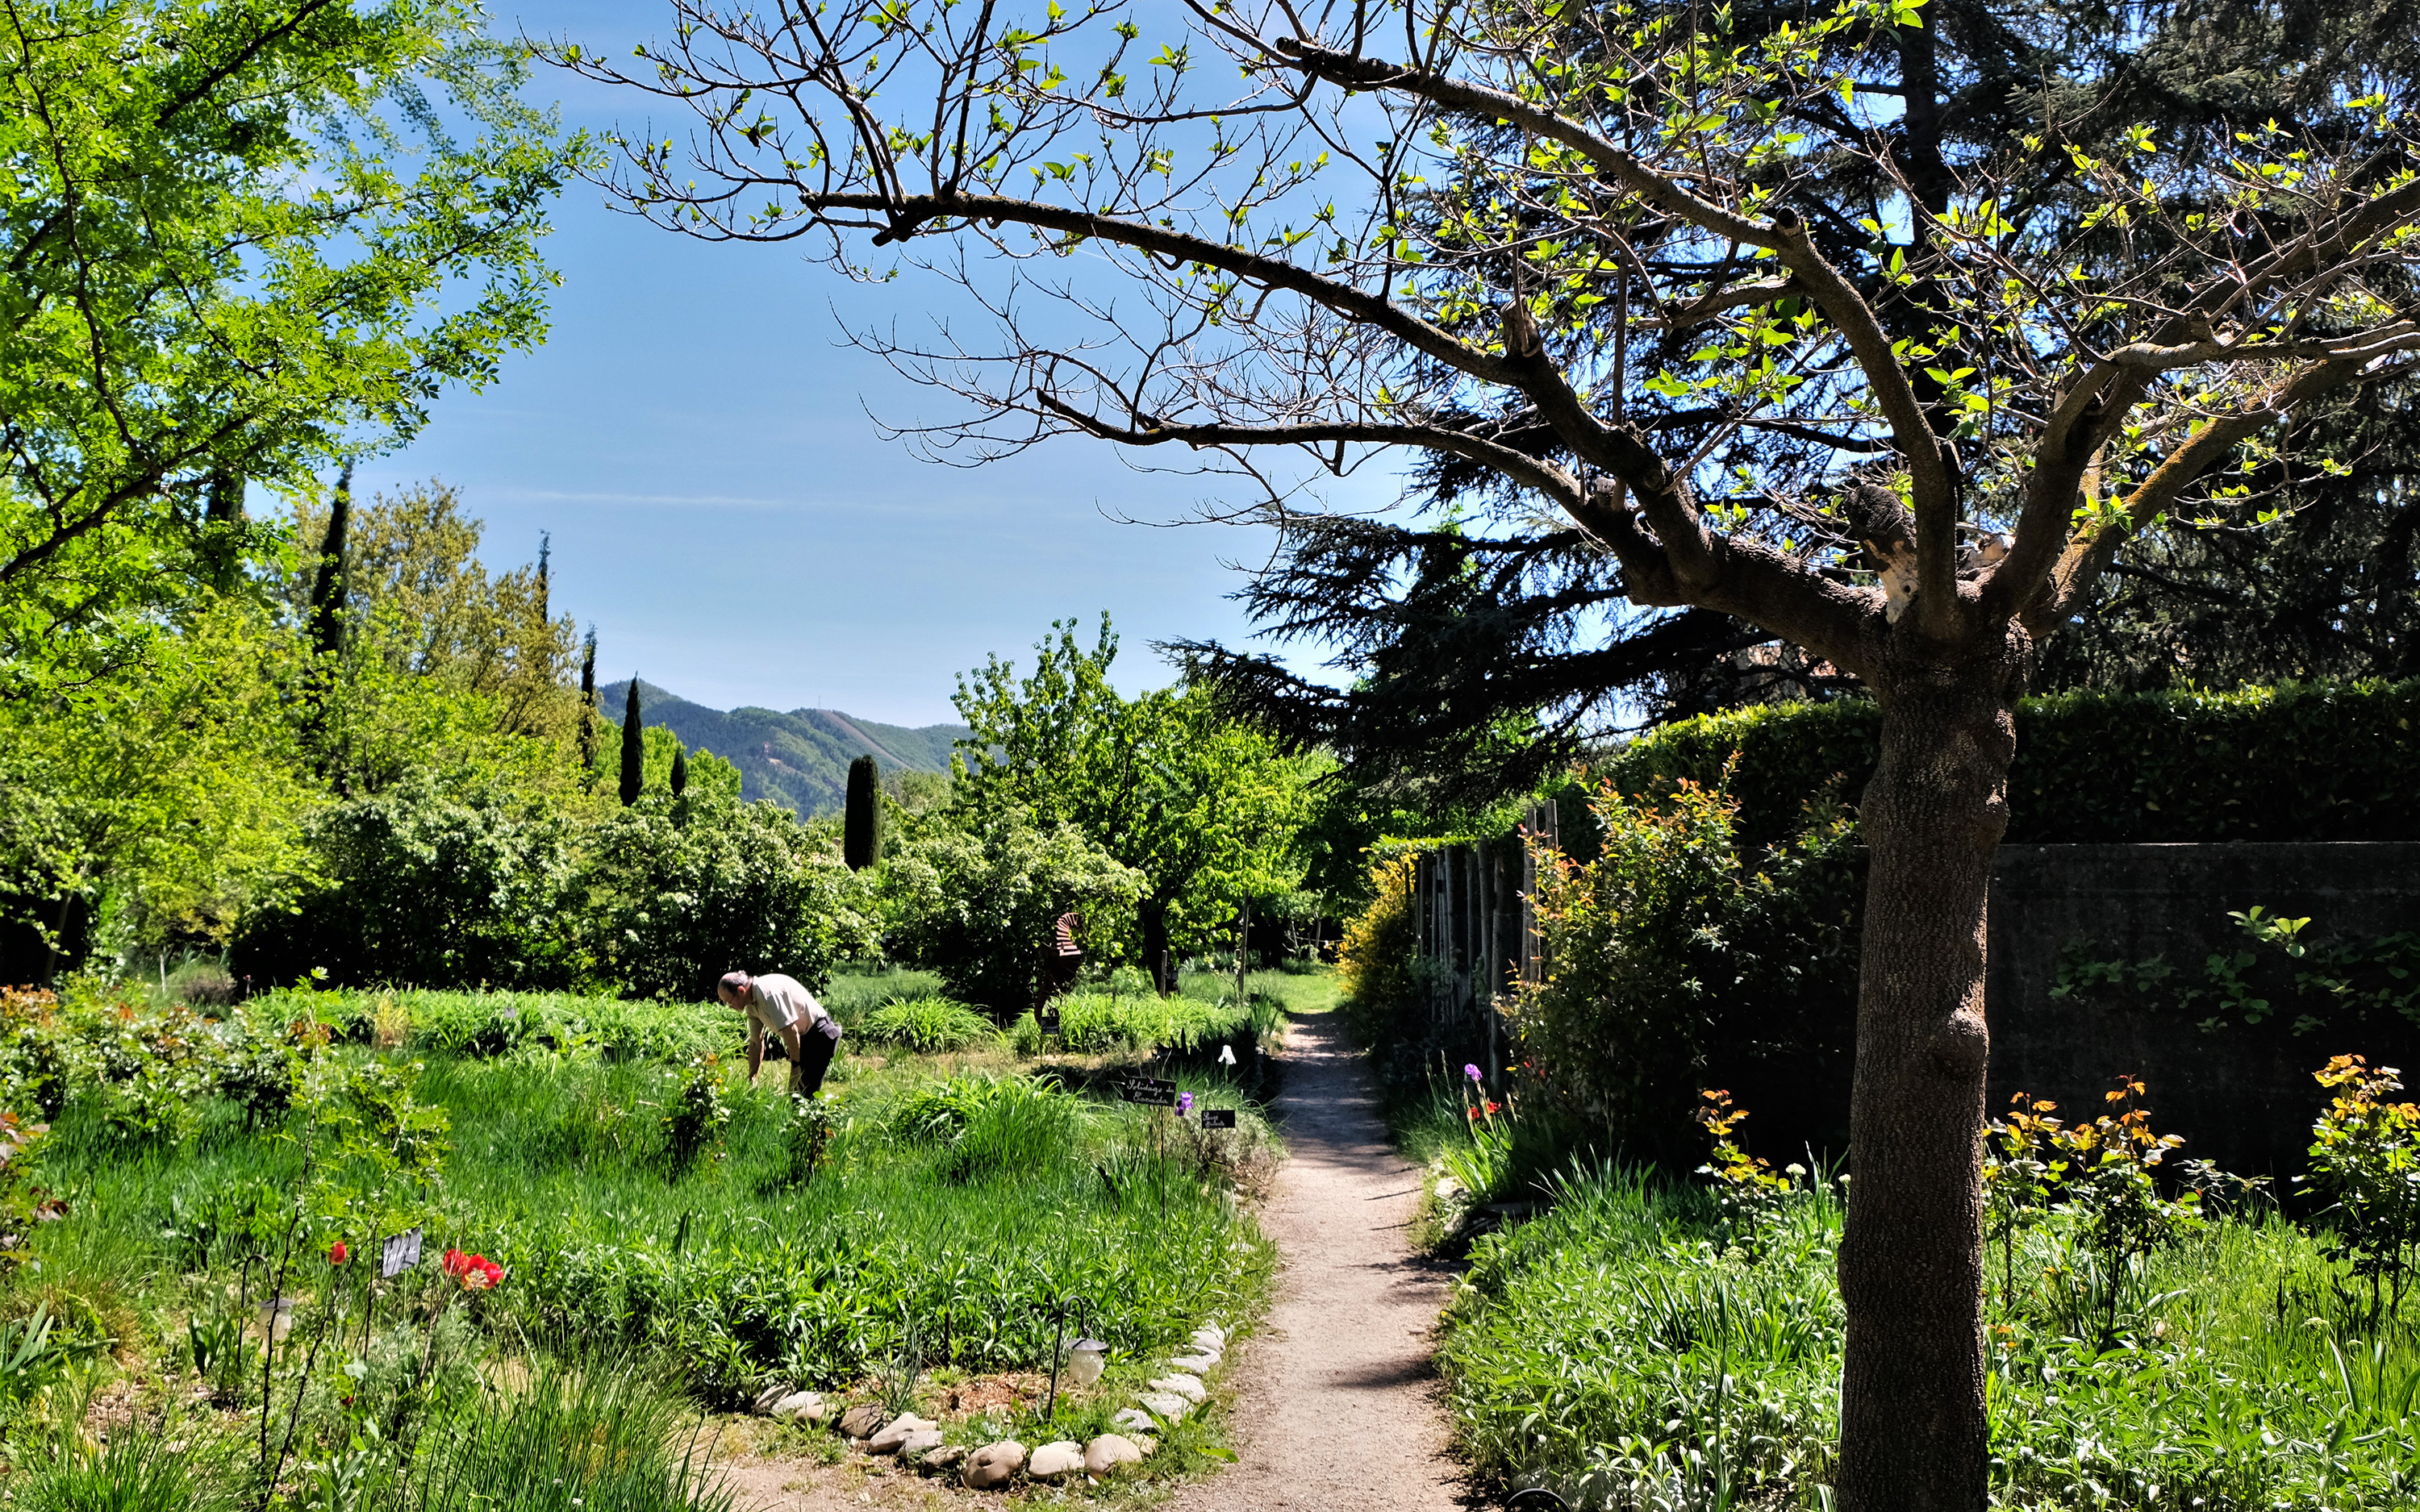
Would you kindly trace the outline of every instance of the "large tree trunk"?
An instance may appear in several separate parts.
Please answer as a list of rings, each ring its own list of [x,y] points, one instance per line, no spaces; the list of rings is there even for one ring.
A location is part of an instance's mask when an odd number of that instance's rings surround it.
[[[1981,1309],[1982,1221],[1979,1162],[1988,1038],[1982,999],[1987,902],[1992,858],[2006,824],[2006,773],[2014,750],[2013,706],[2024,649],[2014,643],[1942,665],[1899,666],[1879,694],[1884,709],[1882,756],[1859,811],[1871,866],[1863,935],[1850,1156],[1853,1180],[1838,1274],[1847,1317],[1838,1505],[1845,1512],[1979,1512],[1986,1501],[1988,1441]]]

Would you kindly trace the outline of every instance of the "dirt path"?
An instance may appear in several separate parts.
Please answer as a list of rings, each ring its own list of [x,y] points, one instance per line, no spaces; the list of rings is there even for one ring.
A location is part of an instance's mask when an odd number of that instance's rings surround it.
[[[1278,1103],[1291,1151],[1260,1218],[1285,1262],[1278,1298],[1263,1333],[1246,1343],[1230,1377],[1236,1397],[1233,1425],[1239,1464],[1174,1496],[1171,1512],[1444,1512],[1466,1505],[1457,1471],[1444,1454],[1445,1434],[1430,1359],[1430,1331],[1446,1298],[1445,1279],[1412,1257],[1405,1238],[1421,1181],[1388,1141],[1368,1075],[1336,1010],[1296,1017],[1287,1041],[1285,1089]]]

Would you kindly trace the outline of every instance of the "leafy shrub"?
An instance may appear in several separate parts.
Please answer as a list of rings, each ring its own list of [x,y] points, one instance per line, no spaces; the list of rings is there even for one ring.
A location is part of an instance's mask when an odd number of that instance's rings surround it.
[[[572,864],[570,825],[559,810],[497,782],[420,774],[380,793],[332,805],[305,822],[315,870],[288,906],[262,909],[244,922],[234,946],[232,970],[269,982],[292,981],[319,967],[336,983],[400,981],[430,986],[482,984],[513,987],[562,986],[574,974],[573,933],[565,912]]]
[[[1003,1023],[1029,1005],[1035,979],[1036,954],[1049,939],[1057,918],[1071,911],[1082,916],[1086,949],[1097,955],[1145,889],[1145,879],[1066,824],[1040,829],[1017,810],[976,820],[970,828],[929,832],[895,849],[883,868],[901,952],[939,974],[955,998],[985,1008]]]
[[[857,1020],[850,1027],[851,1035],[875,1043],[896,1044],[924,1055],[957,1050],[999,1040],[999,1032],[989,1019],[960,1003],[942,997],[894,997]]]
[[[2420,1242],[2420,1106],[2388,1098],[2403,1087],[2396,1067],[2370,1068],[2360,1056],[2338,1056],[2314,1075],[2335,1094],[2314,1126],[2310,1174],[2300,1179],[2332,1204],[2323,1217],[2350,1253],[2354,1275],[2368,1283],[2372,1317],[2383,1308],[2398,1310],[2413,1267],[2413,1247]]]
[[[724,1085],[724,1069],[719,1057],[708,1055],[691,1059],[660,1118],[667,1160],[675,1175],[685,1173],[719,1143],[734,1114]]]
[[[1616,1147],[1677,1160],[1695,1156],[1696,1140],[1687,1129],[1699,1088],[1721,1082],[1759,1105],[1783,1104],[1785,1129],[1836,1142],[1819,1120],[1836,1119],[1845,1092],[1855,990],[1851,915],[1842,905],[1854,850],[1846,819],[1836,810],[1813,809],[1788,842],[1750,861],[1736,842],[1737,802],[1725,790],[1683,781],[1663,795],[1632,796],[1607,784],[1597,791],[1593,810],[1604,833],[1598,858],[1581,863],[1540,850],[1535,909],[1548,964],[1542,980],[1518,984],[1510,1017],[1525,1072],[1566,1115],[1606,1134]]]
[[[817,989],[842,956],[871,951],[876,932],[870,887],[841,864],[829,843],[780,807],[693,793],[684,801],[653,792],[608,817],[593,837],[592,859],[582,876],[583,928],[597,971],[632,994],[685,1000],[711,999],[716,980],[728,970],[783,971]]]
[[[1372,904],[1347,925],[1338,945],[1337,972],[1339,988],[1365,1040],[1377,1040],[1376,1026],[1397,1009],[1410,1005],[1419,995],[1417,938],[1412,913],[1416,856],[1405,853],[1378,862],[1370,869]]]

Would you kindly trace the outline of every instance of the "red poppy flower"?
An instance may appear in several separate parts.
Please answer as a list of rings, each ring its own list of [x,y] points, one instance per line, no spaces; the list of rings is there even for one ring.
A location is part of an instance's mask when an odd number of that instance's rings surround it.
[[[465,1290],[489,1290],[500,1284],[503,1274],[501,1265],[483,1257],[448,1248],[441,1266],[444,1273],[458,1281]]]
[[[330,1263],[334,1266],[341,1266],[347,1263],[349,1252],[346,1243],[340,1241],[333,1245],[329,1253]]]

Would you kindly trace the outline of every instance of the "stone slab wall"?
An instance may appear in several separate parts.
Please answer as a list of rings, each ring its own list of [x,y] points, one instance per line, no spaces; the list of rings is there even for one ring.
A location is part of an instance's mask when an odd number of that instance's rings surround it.
[[[2295,1028],[2287,1013],[2257,1026],[2204,1030],[2197,1013],[2052,994],[2068,942],[2086,939],[2096,959],[2138,962],[2159,956],[2197,980],[2209,953],[2244,949],[2244,938],[2227,913],[2258,904],[2274,914],[2313,918],[2309,933],[2368,939],[2420,928],[2420,842],[2005,846],[1998,856],[1992,895],[1987,1007],[1992,1034],[1990,1109],[1995,1117],[2017,1090],[2057,1100],[2062,1118],[2090,1118],[2118,1073],[2138,1072],[2148,1083],[2154,1129],[2187,1136],[2183,1152],[2245,1174],[2290,1175],[2302,1168],[2312,1121],[2324,1101],[2310,1073],[2335,1054],[2353,1053],[2403,1068],[2420,1088],[2420,1025],[2391,1016]]]

